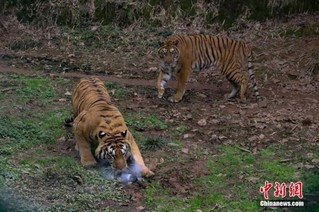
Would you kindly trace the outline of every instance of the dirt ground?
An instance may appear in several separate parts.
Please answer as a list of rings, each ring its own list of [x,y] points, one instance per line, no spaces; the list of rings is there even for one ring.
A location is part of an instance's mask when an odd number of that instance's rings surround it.
[[[213,74],[206,71],[199,73],[194,72],[188,85],[183,101],[179,103],[171,103],[166,100],[175,91],[175,80],[170,82],[164,99],[158,99],[155,84],[157,69],[156,49],[152,47],[148,49],[142,57],[132,56],[125,56],[125,52],[112,54],[108,52],[93,59],[92,64],[108,70],[107,75],[100,72],[84,72],[84,68],[59,70],[55,72],[45,69],[46,61],[53,60],[58,64],[63,64],[63,58],[67,57],[67,65],[71,64],[81,67],[84,57],[94,57],[81,52],[59,52],[58,48],[45,45],[39,49],[32,49],[15,51],[7,47],[10,39],[11,34],[2,33],[1,39],[2,43],[0,53],[0,73],[19,73],[27,75],[45,75],[53,78],[57,76],[76,80],[80,78],[95,75],[106,81],[111,81],[123,86],[134,86],[137,90],[131,96],[114,100],[123,110],[155,114],[176,126],[183,124],[188,129],[179,136],[182,143],[182,149],[177,151],[173,148],[165,148],[154,151],[146,150],[142,153],[146,163],[156,174],[153,180],[157,181],[171,192],[171,195],[183,197],[196,196],[198,191],[192,183],[193,179],[209,174],[208,168],[204,166],[206,156],[216,154],[215,146],[219,144],[237,145],[243,150],[254,154],[269,145],[277,142],[289,146],[298,146],[300,142],[305,142],[319,150],[319,107],[319,41],[317,16],[299,16],[293,18],[287,23],[255,23],[250,29],[238,31],[238,37],[243,38],[252,45],[255,52],[255,64],[256,76],[260,93],[264,98],[264,102],[258,103],[252,94],[252,88],[249,88],[249,95],[247,104],[241,104],[236,101],[229,101],[224,98],[232,89],[223,76],[214,68],[210,70]],[[143,182],[124,186],[124,190],[131,196],[131,203],[118,209],[129,211],[144,210],[143,197],[143,190],[146,186]],[[143,135],[171,138],[169,130],[151,129],[140,129]],[[54,150],[55,154],[72,154],[78,161],[78,156],[72,145],[62,145],[58,143]],[[297,36],[292,34],[283,35],[278,32],[290,30],[290,26],[292,30],[314,28],[318,34]],[[163,161],[170,157],[183,158],[182,162],[170,163],[163,166]],[[237,36],[236,31],[232,31],[231,36]],[[199,156],[195,154],[198,150],[202,151]],[[40,61],[38,65],[34,65],[34,61]],[[286,138],[283,134],[289,134]]]

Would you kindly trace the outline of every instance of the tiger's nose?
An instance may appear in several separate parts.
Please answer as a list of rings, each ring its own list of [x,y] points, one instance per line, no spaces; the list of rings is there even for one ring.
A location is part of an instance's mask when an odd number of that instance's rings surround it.
[[[113,168],[120,170],[124,169],[125,167],[126,169],[127,164],[126,159],[121,150],[122,149],[117,149],[115,153],[115,157],[113,163]]]
[[[113,166],[114,169],[121,170],[125,169],[127,166],[126,161],[124,160],[116,160],[118,161],[114,161]]]

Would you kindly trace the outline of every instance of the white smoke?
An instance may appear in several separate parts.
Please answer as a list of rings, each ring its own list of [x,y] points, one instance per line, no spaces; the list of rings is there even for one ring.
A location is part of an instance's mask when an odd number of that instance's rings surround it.
[[[105,178],[109,180],[117,180],[125,184],[130,184],[137,181],[142,181],[143,179],[141,175],[141,169],[138,164],[137,165],[134,161],[129,167],[124,169],[120,171],[115,169],[110,166],[104,167],[106,166],[102,166],[100,169],[100,170]]]

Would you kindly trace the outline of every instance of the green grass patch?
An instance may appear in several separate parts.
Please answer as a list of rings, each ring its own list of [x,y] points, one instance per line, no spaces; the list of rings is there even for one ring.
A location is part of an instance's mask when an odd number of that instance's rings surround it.
[[[157,115],[149,114],[150,115],[137,112],[132,113],[131,111],[130,113],[126,113],[124,114],[125,120],[128,126],[132,127],[136,129],[143,129],[148,128],[146,129],[162,130],[167,129],[169,126],[169,124],[156,116]]]
[[[0,139],[6,140],[2,143],[6,145],[4,145],[1,151],[8,155],[15,151],[19,149],[28,149],[38,144],[52,144],[64,133],[64,129],[62,128],[64,117],[66,117],[69,111],[65,110],[53,110],[48,112],[42,113],[34,114],[34,117],[26,118],[17,117],[9,116],[0,116]]]
[[[14,80],[18,80],[22,82],[22,87],[17,90],[19,95],[21,95],[22,98],[27,99],[32,98],[30,97],[44,98],[42,99],[53,97],[55,96],[55,92],[53,88],[52,87],[52,82],[49,78],[45,77],[26,77],[22,75],[14,75],[16,76],[12,77]]]
[[[141,140],[141,145],[143,149],[154,150],[163,148],[168,145],[166,144],[168,143],[165,139],[158,137],[145,137],[145,138]]]
[[[184,124],[180,124],[178,127],[174,128],[174,132],[172,133],[176,136],[179,136],[185,132],[186,130],[187,132],[187,128]]]
[[[186,198],[176,196],[171,194],[170,188],[158,183],[154,183],[145,190],[145,200],[148,205],[156,211],[176,211],[182,209],[185,211],[195,211],[200,208],[203,211],[209,211],[213,208],[218,211],[258,211],[262,209],[259,205],[259,201],[263,199],[263,195],[259,191],[260,187],[264,185],[266,179],[274,185],[277,182],[284,183],[296,182],[300,181],[304,182],[304,194],[317,192],[319,185],[319,173],[313,172],[306,170],[302,170],[302,176],[297,177],[300,170],[294,169],[290,163],[280,163],[284,158],[285,150],[275,145],[262,150],[254,155],[250,153],[246,152],[235,146],[223,145],[217,147],[218,154],[208,158],[206,164],[210,174],[196,179],[192,182],[194,185],[194,195]],[[274,188],[269,193],[270,198],[275,198],[273,194]],[[311,199],[311,194],[307,199]]]

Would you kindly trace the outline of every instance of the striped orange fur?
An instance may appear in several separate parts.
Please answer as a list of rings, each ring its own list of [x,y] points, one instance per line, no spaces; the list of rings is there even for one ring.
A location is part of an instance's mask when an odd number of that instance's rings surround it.
[[[245,96],[248,84],[248,78],[244,72],[245,66],[247,63],[249,77],[253,84],[254,93],[257,99],[261,101],[255,78],[252,63],[252,50],[243,42],[227,38],[210,35],[198,34],[200,35],[172,35],[166,38],[158,50],[158,52],[160,59],[160,72],[157,81],[158,97],[162,98],[165,89],[165,85],[170,78],[174,75],[176,76],[178,82],[176,92],[173,96],[168,99],[172,102],[177,102],[181,101],[185,92],[187,79],[193,70],[197,70],[206,69],[212,66],[216,66],[232,85],[233,89],[227,98],[234,98],[240,90],[240,101],[245,102],[247,97]]]
[[[73,113],[75,118],[73,124],[73,129],[75,136],[77,148],[79,151],[81,159],[81,163],[85,166],[90,166],[96,164],[97,160],[106,160],[110,161],[113,167],[119,171],[128,167],[128,160],[132,161],[132,158],[139,168],[140,175],[148,177],[155,174],[150,169],[145,166],[142,156],[132,134],[130,133],[122,115],[116,106],[113,105],[107,90],[103,82],[97,78],[91,78],[87,79],[83,78],[76,85],[73,91],[72,98],[72,103]],[[95,155],[92,154],[91,149],[92,146],[97,146],[95,150],[94,149]]]

